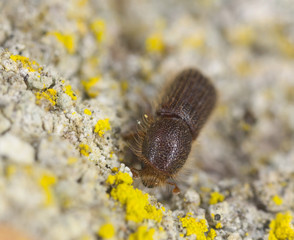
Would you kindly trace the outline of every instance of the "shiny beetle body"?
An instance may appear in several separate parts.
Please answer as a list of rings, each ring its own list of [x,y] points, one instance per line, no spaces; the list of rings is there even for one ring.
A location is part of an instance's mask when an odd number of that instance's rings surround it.
[[[167,89],[161,101],[156,110],[154,116],[145,116],[142,127],[137,133],[136,145],[131,147],[141,164],[142,170],[131,169],[135,176],[141,177],[142,183],[147,187],[151,188],[167,183],[175,185],[174,193],[179,191],[175,183],[166,182],[169,179],[173,179],[185,163],[191,150],[192,143],[197,137],[212,111],[215,105],[217,96],[215,88],[210,81],[197,70],[193,69],[188,69],[181,72],[175,79]]]

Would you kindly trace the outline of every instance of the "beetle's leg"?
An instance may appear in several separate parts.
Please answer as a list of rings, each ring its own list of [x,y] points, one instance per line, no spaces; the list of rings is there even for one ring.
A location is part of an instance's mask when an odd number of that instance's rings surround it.
[[[131,171],[133,175],[133,179],[134,178],[136,179],[140,177],[139,170],[138,170],[134,168],[130,168]]]
[[[167,182],[167,184],[174,186],[173,193],[175,194],[179,194],[180,192],[180,190],[176,183],[171,182]]]

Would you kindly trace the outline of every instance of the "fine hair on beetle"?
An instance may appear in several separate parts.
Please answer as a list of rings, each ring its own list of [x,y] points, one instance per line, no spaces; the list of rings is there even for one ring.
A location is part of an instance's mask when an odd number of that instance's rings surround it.
[[[144,186],[151,188],[161,186],[168,184],[174,186],[173,193],[179,193],[179,189],[175,182],[175,178],[178,174],[185,166],[192,147],[192,143],[195,141],[215,106],[217,97],[217,93],[214,86],[208,78],[204,76],[201,72],[193,68],[189,68],[180,72],[165,88],[159,102],[150,115],[144,114],[136,132],[132,135],[133,141],[129,146],[132,151],[141,165],[141,169],[130,168],[135,178],[140,177]]]

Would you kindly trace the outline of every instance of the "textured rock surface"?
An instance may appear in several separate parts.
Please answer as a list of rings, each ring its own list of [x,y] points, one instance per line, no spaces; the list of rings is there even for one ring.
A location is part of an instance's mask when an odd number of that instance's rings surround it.
[[[271,1],[214,1],[93,1],[81,0],[63,1],[5,0],[0,2],[0,227],[0,239],[177,239],[214,239],[294,239],[294,230],[291,222],[294,211],[294,72],[293,67],[294,51],[293,4],[287,0]],[[170,189],[147,190],[137,180],[133,183],[131,171],[123,162],[128,160],[124,153],[126,145],[121,136],[135,125],[139,115],[145,113],[148,104],[145,99],[151,102],[158,96],[166,81],[184,68],[193,66],[202,70],[215,84],[220,95],[216,110],[194,146],[187,165],[179,175],[180,195],[173,196]]]

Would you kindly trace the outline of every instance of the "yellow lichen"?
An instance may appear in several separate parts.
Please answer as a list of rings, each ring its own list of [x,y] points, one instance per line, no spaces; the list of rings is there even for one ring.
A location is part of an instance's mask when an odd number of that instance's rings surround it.
[[[222,228],[222,224],[221,223],[217,223],[215,227],[217,229],[218,229]]]
[[[106,119],[100,120],[98,120],[95,126],[94,132],[98,133],[98,134],[101,138],[105,133],[105,131],[111,130],[110,123],[109,125],[109,120],[107,117]]]
[[[117,167],[113,167],[111,170],[113,173],[118,172],[118,168]]]
[[[5,175],[8,179],[9,178],[13,175],[15,174],[16,170],[16,169],[15,165],[8,165],[5,170]]]
[[[153,236],[155,231],[156,230],[152,228],[149,230],[148,231],[147,226],[140,226],[135,233],[133,233],[129,236],[128,240],[153,240]]]
[[[281,51],[281,53],[290,58],[294,58],[294,44],[293,40],[291,36],[287,36],[286,32],[283,26],[279,25],[274,27],[273,35],[276,43],[277,48]]]
[[[213,240],[217,235],[214,229],[210,229],[209,233],[207,234],[207,238],[205,239],[209,240]]]
[[[112,224],[111,223],[107,223],[103,225],[102,225],[97,233],[101,238],[106,239],[112,238],[115,234],[115,230]]]
[[[210,205],[214,204],[224,201],[225,198],[224,195],[223,195],[218,192],[214,192],[210,193],[210,199],[209,204],[212,204]]]
[[[211,191],[211,188],[205,187],[200,187],[200,190],[203,192],[207,193]]]
[[[77,99],[76,95],[72,89],[71,85],[66,85],[63,89],[63,90],[67,95],[71,97],[72,100],[77,100]]]
[[[99,76],[94,76],[96,77],[92,77],[87,80],[84,80],[81,82],[83,87],[84,87],[85,91],[89,97],[93,98],[97,96],[98,95],[98,91],[96,89],[92,89],[94,88],[92,87],[96,85],[99,80],[100,82],[101,77]]]
[[[112,185],[113,184],[117,185],[120,184],[124,183],[130,185],[133,183],[133,179],[132,178],[128,173],[119,172],[115,175],[109,175],[106,181],[107,183]]]
[[[61,42],[66,49],[68,53],[73,54],[75,51],[76,46],[75,45],[75,39],[73,34],[64,34],[56,31],[51,33],[52,34],[56,37],[59,42]]]
[[[255,38],[255,34],[253,29],[251,26],[245,25],[244,26],[240,26],[236,28],[232,29],[228,32],[228,36],[229,40],[233,42],[235,44],[242,46],[249,46],[253,43]]]
[[[291,225],[292,217],[289,211],[285,213],[279,213],[275,216],[277,217],[271,221],[270,225],[269,240],[293,240],[294,238],[294,231],[292,223]]]
[[[110,175],[107,180],[107,184],[115,184],[116,186],[112,189],[110,194],[112,198],[120,202],[126,209],[126,220],[130,220],[136,222],[141,222],[145,219],[151,219],[157,222],[160,222],[163,214],[161,209],[157,209],[149,203],[149,195],[142,193],[142,191],[133,188],[132,183],[133,181],[129,174],[119,172],[115,175]]]
[[[99,44],[100,43],[105,39],[106,33],[106,25],[104,20],[100,19],[98,19],[94,20],[90,25],[90,28],[92,32],[93,32],[96,38],[96,40]]]
[[[250,62],[246,61],[241,61],[236,64],[235,68],[237,72],[240,76],[247,76],[252,73],[253,67],[253,66]]]
[[[12,55],[11,54],[10,59],[16,62],[21,62],[24,68],[28,69],[29,72],[36,72],[36,71],[40,73],[42,69],[42,67],[40,67],[40,66],[36,61],[32,61],[27,57],[22,56],[18,55]]]
[[[84,113],[87,115],[92,115],[92,112],[88,109],[84,109]]]
[[[184,47],[191,48],[195,49],[203,47],[203,46],[205,42],[204,34],[202,33],[196,33],[198,34],[194,34],[184,39],[182,44]]]
[[[278,195],[274,195],[272,199],[273,202],[277,205],[281,205],[283,203],[283,199],[281,199]]]
[[[52,185],[53,187],[56,183],[56,177],[52,174],[45,173],[40,177],[39,182],[39,184],[43,189],[45,196],[45,200],[44,202],[45,206],[49,206],[53,204],[54,202],[54,195],[52,189]]]
[[[81,238],[81,240],[91,240],[92,238],[91,239],[90,235],[82,235]]]
[[[187,213],[187,215],[185,217],[181,218],[180,219],[181,222],[183,227],[186,228],[187,234],[185,235],[189,236],[193,234],[195,234],[197,238],[197,240],[205,240],[206,238],[205,234],[208,230],[206,221],[205,219],[201,219],[199,220],[192,217],[192,213]]]
[[[46,91],[40,92],[36,92],[35,94],[36,100],[36,104],[40,104],[42,99],[46,99],[47,100],[54,106],[56,104],[57,96],[57,91],[53,89],[47,89]]]
[[[80,153],[85,156],[89,156],[89,155],[92,151],[92,149],[86,144],[81,144],[79,145],[80,149]]]
[[[147,38],[145,43],[145,47],[147,51],[147,52],[154,53],[162,53],[164,50],[164,44],[163,37],[161,33],[153,33]]]
[[[78,159],[74,157],[70,157],[70,159],[69,157],[67,163],[70,165],[76,163]]]
[[[129,86],[128,81],[124,80],[125,81],[121,81],[120,85],[122,94],[125,94],[128,89]]]

